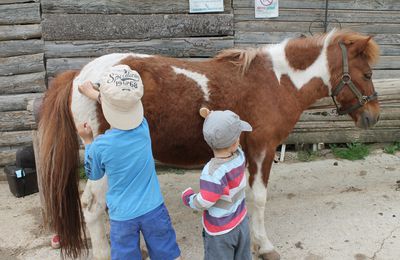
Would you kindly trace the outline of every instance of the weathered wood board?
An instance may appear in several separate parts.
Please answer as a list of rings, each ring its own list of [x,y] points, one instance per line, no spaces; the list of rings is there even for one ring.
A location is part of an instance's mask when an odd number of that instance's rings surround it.
[[[42,52],[38,54],[26,55],[16,56],[12,57],[0,58],[0,76],[7,76],[12,75],[29,73],[40,72],[45,70],[44,65],[44,56]]]
[[[339,21],[341,23],[371,23],[375,22],[381,24],[387,23],[391,24],[396,23],[400,23],[400,11],[386,10],[382,16],[382,11],[376,10],[366,10],[368,11],[350,9],[346,10],[340,10],[330,9],[328,12],[328,21],[331,21],[332,25],[340,25],[335,20]],[[281,21],[312,22],[318,20],[318,19],[322,21],[325,19],[325,9],[299,9],[289,8],[291,9],[280,8],[279,13],[279,17],[268,19],[270,21]],[[254,8],[239,8],[235,10],[234,21],[245,21],[258,20],[260,19],[255,19]],[[320,25],[321,27],[324,25],[316,23],[315,26]]]
[[[7,165],[15,163],[15,158],[17,149],[12,149],[8,150],[0,151],[0,167],[3,166],[3,167]]]
[[[288,139],[284,141],[285,144],[308,143],[349,143],[360,142],[364,143],[383,142],[392,142],[400,139],[400,133],[399,129],[379,129],[363,130],[359,129],[355,128],[344,131],[339,131],[335,129],[331,129],[330,131],[320,132],[319,131],[313,132],[312,131],[300,133],[294,132],[289,135]]]
[[[36,129],[37,125],[34,119],[33,113],[29,111],[23,110],[25,111],[14,111],[0,112],[0,129],[3,131],[14,131],[31,130]]]
[[[143,39],[150,38],[155,39],[173,37],[188,37],[211,36],[232,36],[234,32],[233,25],[233,14],[212,14],[196,15],[178,14],[164,15],[160,14],[148,15],[124,15],[80,14],[46,14],[42,23],[43,27],[43,36],[44,40],[105,40],[128,39]]]
[[[0,98],[0,104],[1,104],[0,108],[0,112],[11,111],[26,110],[29,101],[33,100],[36,98],[42,97],[44,95],[41,93],[26,93],[28,94],[8,95],[1,95]]]
[[[0,26],[5,24],[9,25],[14,24],[33,24],[41,22],[40,11],[40,3],[25,3],[21,4],[0,5]]]
[[[1,147],[8,146],[6,147],[19,146],[30,145],[32,142],[32,135],[30,130],[28,131],[20,131],[4,132],[0,132],[0,147]]]
[[[35,39],[40,39],[42,35],[41,25],[39,24],[29,24],[27,25],[4,25],[0,26],[0,41],[11,40],[23,40],[32,39],[37,38]]]
[[[161,2],[157,0],[134,1],[130,0],[99,0],[95,1],[89,0],[82,0],[78,1],[70,0],[59,0],[55,1],[51,0],[41,0],[43,13],[72,13],[76,14],[80,13],[89,14],[93,13],[108,14],[168,14],[189,13],[189,0],[165,0]],[[224,0],[224,12],[232,12],[232,0]]]
[[[0,5],[7,4],[25,3],[41,2],[39,1],[41,0],[0,0]]]
[[[224,49],[231,48],[234,46],[234,41],[232,36],[228,36],[224,37],[206,37],[184,38],[150,39],[152,40],[114,40],[92,41],[45,41],[45,52],[46,58],[55,58],[88,57],[96,57],[110,53],[123,52],[130,52],[163,55],[177,57],[208,57],[213,56],[218,52]]]
[[[337,0],[329,2],[329,9],[358,10],[382,10],[400,11],[400,2],[397,0],[381,0],[377,1],[365,0]],[[280,8],[294,8],[298,9],[302,8],[307,9],[325,9],[325,1],[317,0],[310,0],[306,1],[302,0],[285,0],[283,1],[279,1]],[[254,0],[234,0],[233,5],[234,9],[241,8],[254,8]]]
[[[41,40],[15,40],[13,41],[0,41],[0,58],[3,57],[17,56],[24,55],[32,54],[43,53],[44,46],[44,42]]]
[[[7,94],[30,93],[44,92],[46,90],[45,79],[45,71],[41,71],[43,72],[24,74],[18,75],[4,76],[0,76],[0,95]]]

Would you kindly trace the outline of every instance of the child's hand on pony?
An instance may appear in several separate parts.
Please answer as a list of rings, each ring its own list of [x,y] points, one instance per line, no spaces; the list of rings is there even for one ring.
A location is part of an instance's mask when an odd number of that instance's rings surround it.
[[[93,100],[98,100],[99,92],[100,91],[96,90],[96,86],[91,82],[89,81],[85,81],[83,84],[78,86],[78,89],[80,93],[84,95]]]
[[[87,123],[85,123],[77,125],[77,131],[79,135],[83,140],[84,144],[87,145],[91,143],[92,143],[93,139],[93,132],[91,128]]]

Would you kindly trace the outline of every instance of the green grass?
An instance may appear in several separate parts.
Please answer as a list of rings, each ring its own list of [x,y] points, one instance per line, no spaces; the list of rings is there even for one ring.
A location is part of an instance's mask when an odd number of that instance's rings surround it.
[[[158,175],[169,174],[174,174],[181,175],[185,174],[185,170],[184,169],[167,166],[161,165],[156,165],[156,171]]]
[[[396,142],[392,144],[387,146],[383,149],[385,153],[391,154],[395,154],[398,151],[400,151],[400,142]]]
[[[80,179],[87,180],[87,176],[86,176],[84,167],[82,164],[79,168],[79,175]]]
[[[315,160],[318,156],[317,152],[306,150],[302,151],[299,151],[297,154],[297,158],[298,160],[303,162],[307,162]]]
[[[345,147],[339,147],[336,145],[331,145],[330,148],[331,148],[334,155],[338,158],[350,160],[359,160],[363,159],[367,156],[369,155],[370,151],[368,146],[364,144],[360,143],[349,143],[345,145],[347,146]]]

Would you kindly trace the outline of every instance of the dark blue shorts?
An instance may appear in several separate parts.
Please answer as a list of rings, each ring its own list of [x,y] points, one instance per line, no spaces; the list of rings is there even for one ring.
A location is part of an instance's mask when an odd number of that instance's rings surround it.
[[[110,220],[111,232],[110,230],[111,250],[111,256],[112,260],[141,260],[140,241],[140,232],[142,232],[149,254],[151,260],[173,260],[180,256],[181,253],[176,241],[176,235],[171,223],[170,217],[164,204],[162,204],[155,209],[141,216],[131,220],[121,221]]]

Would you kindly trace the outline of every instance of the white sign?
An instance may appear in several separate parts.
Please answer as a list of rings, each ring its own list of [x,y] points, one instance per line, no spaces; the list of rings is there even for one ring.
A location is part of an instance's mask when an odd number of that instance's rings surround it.
[[[223,12],[224,10],[224,5],[223,0],[189,0],[190,12],[191,13],[196,13],[215,12]]]
[[[269,18],[278,17],[279,15],[279,9],[278,0],[255,0],[255,18]]]

